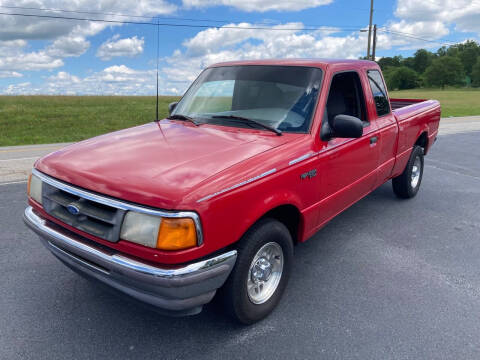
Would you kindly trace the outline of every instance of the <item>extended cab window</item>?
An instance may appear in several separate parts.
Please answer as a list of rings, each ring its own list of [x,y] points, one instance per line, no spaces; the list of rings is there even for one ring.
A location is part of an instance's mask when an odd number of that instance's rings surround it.
[[[332,80],[326,108],[325,115],[330,123],[332,123],[334,117],[338,115],[348,115],[356,117],[362,120],[365,124],[368,124],[366,116],[364,95],[358,73],[354,72],[343,72],[335,75]]]
[[[252,119],[271,128],[286,132],[308,132],[320,89],[322,74],[322,70],[317,68],[294,66],[255,65],[245,65],[243,66],[229,66],[210,68],[204,71],[183,97],[172,114],[188,115],[199,122],[213,123],[226,126],[251,127],[256,125],[244,120]]]
[[[390,106],[388,98],[386,94],[386,91],[382,77],[379,71],[375,70],[371,70],[367,72],[370,85],[374,99],[376,107],[377,115],[382,116],[388,114],[390,111]]]

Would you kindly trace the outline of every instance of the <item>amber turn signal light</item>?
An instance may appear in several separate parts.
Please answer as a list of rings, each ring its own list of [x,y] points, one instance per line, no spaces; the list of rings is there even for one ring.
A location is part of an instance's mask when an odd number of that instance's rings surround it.
[[[187,218],[162,218],[158,234],[156,249],[173,251],[185,249],[193,247],[197,245],[196,228],[193,219]]]
[[[30,173],[28,177],[27,188],[27,195],[31,196],[30,195],[31,183],[32,178],[32,174]]]

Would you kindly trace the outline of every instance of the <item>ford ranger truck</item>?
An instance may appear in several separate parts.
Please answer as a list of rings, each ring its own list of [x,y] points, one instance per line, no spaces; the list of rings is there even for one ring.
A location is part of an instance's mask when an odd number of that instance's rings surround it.
[[[436,139],[440,118],[440,102],[433,100],[389,99],[380,68],[374,61],[297,59],[230,62],[212,65],[201,73],[178,103],[170,103],[168,118],[96,137],[66,147],[40,159],[35,163],[28,185],[28,205],[24,215],[25,223],[37,233],[48,250],[66,265],[82,275],[105,284],[123,294],[173,315],[196,314],[217,294],[229,314],[242,323],[250,324],[267,316],[278,305],[292,271],[294,245],[306,241],[335,216],[391,179],[394,193],[400,198],[413,198],[419,190],[424,170],[424,157]]]

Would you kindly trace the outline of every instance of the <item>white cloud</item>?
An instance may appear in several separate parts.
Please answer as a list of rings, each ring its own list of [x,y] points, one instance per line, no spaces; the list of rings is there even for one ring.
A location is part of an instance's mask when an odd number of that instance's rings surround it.
[[[300,30],[305,26],[301,23],[288,23],[281,25],[273,26],[274,28],[295,29],[299,30],[269,31],[265,30],[239,30],[226,28],[208,29],[200,32],[193,37],[184,41],[182,50],[177,49],[171,57],[165,59],[167,65],[162,70],[162,74],[167,84],[171,84],[170,89],[175,89],[179,93],[183,92],[186,88],[204,68],[214,63],[233,60],[273,58],[299,58],[303,57],[326,58],[357,58],[363,54],[366,42],[366,33],[354,33],[342,36],[333,36],[336,30],[328,28],[313,32],[307,32]],[[230,27],[254,27],[256,24],[243,23],[224,25]]]
[[[7,87],[2,93],[6,95],[13,95],[26,94],[31,94],[27,92],[30,87],[31,87],[31,83],[29,82],[23,82],[25,83],[13,84],[7,86]]]
[[[330,28],[322,29],[318,31],[308,32],[302,30],[303,23],[287,23],[287,24],[273,26],[277,28],[297,29],[299,30],[270,31],[240,30],[224,28],[216,29],[209,29],[199,32],[193,37],[184,41],[182,49],[176,49],[172,55],[163,59],[164,65],[161,69],[159,82],[161,94],[181,94],[205,67],[217,62],[246,59],[311,57],[320,58],[357,58],[365,52],[366,33],[353,33],[345,35],[334,35],[337,30]],[[156,70],[136,70],[123,65],[114,65],[85,77],[81,78],[62,72],[48,78],[42,86],[7,89],[3,92],[17,90],[23,93],[68,94],[144,94],[153,95],[155,91]],[[229,24],[228,27],[247,27],[255,24],[243,23],[241,24]]]
[[[442,22],[438,21],[418,21],[410,23],[404,20],[400,20],[402,21],[396,23],[392,23],[389,27],[390,30],[407,34],[412,34],[413,36],[420,37],[428,39],[439,39],[450,33],[449,30]]]
[[[24,71],[47,70],[55,69],[64,65],[63,60],[53,58],[44,51],[25,53],[20,50],[13,51],[0,57],[0,70],[14,71],[15,70]]]
[[[334,0],[294,0],[296,1],[288,0],[183,0],[183,5],[188,8],[202,8],[216,6],[227,6],[236,8],[243,11],[252,12],[281,11],[298,11],[310,8],[314,8],[320,6],[329,4]]]
[[[80,78],[76,76],[63,71],[59,71],[56,75],[49,76],[48,79],[50,82],[63,83],[67,83],[69,84],[74,83],[78,83],[80,82]]]
[[[18,78],[23,76],[22,74],[15,71],[0,71],[0,78]]]
[[[476,0],[426,0],[422,1],[412,0],[398,0],[395,16],[410,23],[421,22],[428,18],[428,22],[442,22],[444,27],[453,24],[457,30],[467,32],[475,32],[480,34],[480,2]]]
[[[91,45],[87,38],[97,34],[109,26],[120,26],[120,24],[112,24],[93,22],[4,15],[0,15],[0,70],[10,71],[19,70],[28,71],[49,70],[64,66],[63,58],[83,55]],[[47,8],[86,11],[109,13],[124,13],[133,16],[152,16],[173,13],[178,7],[167,0],[125,0],[121,1],[101,0],[78,0],[68,3],[51,0],[0,0],[2,6]],[[27,40],[52,40],[44,49],[26,53]],[[42,11],[41,15],[60,15],[54,11]],[[106,20],[119,19],[111,15],[102,15]],[[69,16],[79,16],[72,13],[61,14]],[[22,13],[39,13],[26,10]],[[136,41],[141,42],[143,50],[143,39]],[[138,51],[138,46],[134,49]]]
[[[6,41],[0,41],[0,70],[5,74],[13,74],[16,78],[15,74],[20,74],[16,71],[27,71],[50,70],[63,66],[63,61],[60,59],[53,56],[47,50],[42,50],[30,52],[26,52],[25,49],[27,46],[27,41],[23,40],[8,40]],[[6,75],[1,77],[7,77]]]
[[[108,40],[101,45],[98,50],[96,56],[104,60],[110,60],[114,57],[118,57],[122,56],[133,57],[143,53],[144,47],[144,38],[139,39],[136,35],[135,37],[119,39],[119,35],[115,35],[114,37]]]
[[[9,48],[14,49],[22,48],[26,46],[27,45],[27,41],[23,40],[11,40],[1,41],[0,39],[0,48],[5,49]]]
[[[87,51],[90,46],[90,42],[85,39],[84,37],[80,36],[70,35],[57,38],[52,44],[47,47],[47,52],[50,56],[63,58],[66,57],[77,57],[81,55]]]
[[[137,95],[154,94],[155,88],[155,70],[138,70],[132,69],[124,65],[115,65],[82,78],[63,71],[61,71],[54,75],[47,77],[41,85],[33,85],[29,82],[7,86],[1,93],[7,94],[21,94],[25,95],[40,94],[45,94],[52,95],[57,94],[80,95],[88,94],[97,95]]]
[[[0,15],[0,40],[29,39],[53,39],[73,33],[77,32],[77,35],[83,31],[85,36],[91,36],[96,34],[108,26],[113,26],[112,24],[98,23],[91,23],[87,21],[74,21],[68,20],[27,17]],[[151,16],[162,14],[170,14],[178,8],[173,4],[164,0],[124,0],[120,1],[102,0],[79,0],[68,2],[59,2],[56,0],[37,0],[32,2],[31,0],[2,0],[1,5],[6,6],[49,8],[58,8],[75,11],[86,11],[109,13],[119,13],[128,14],[134,16],[140,15]],[[42,15],[51,15],[58,16],[59,12],[49,11],[42,11]],[[102,15],[102,18],[110,20],[119,18],[112,15]],[[61,15],[82,17],[71,13],[62,13]],[[23,11],[25,13],[31,13],[33,12]]]
[[[410,22],[405,20],[401,20],[396,22],[390,22],[384,27],[380,27],[377,32],[377,47],[380,49],[390,49],[397,46],[400,50],[424,48],[437,48],[441,46],[443,37],[449,34],[450,32],[443,22],[437,21],[418,21]],[[385,34],[386,31],[388,35]]]

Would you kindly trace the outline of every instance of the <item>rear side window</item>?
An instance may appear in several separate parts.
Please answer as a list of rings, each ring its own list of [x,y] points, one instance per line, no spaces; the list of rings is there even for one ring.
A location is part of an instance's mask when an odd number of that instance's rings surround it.
[[[374,99],[376,107],[377,115],[382,116],[390,113],[390,106],[383,81],[383,80],[378,70],[371,70],[366,72],[367,74],[372,92]]]

